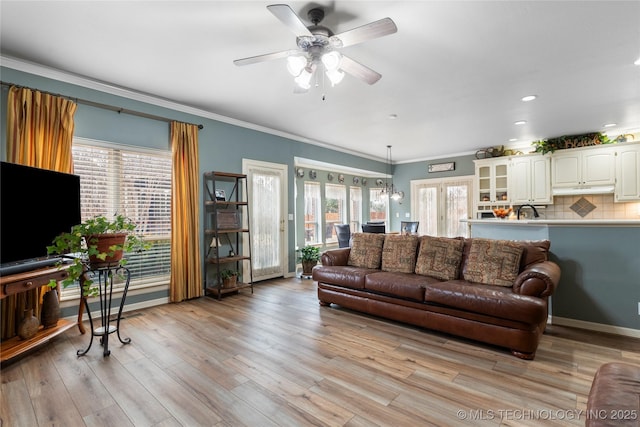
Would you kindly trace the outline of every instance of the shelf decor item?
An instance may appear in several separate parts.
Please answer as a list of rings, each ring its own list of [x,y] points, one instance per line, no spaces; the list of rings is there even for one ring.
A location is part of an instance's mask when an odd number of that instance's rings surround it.
[[[60,308],[58,298],[58,293],[56,289],[51,289],[43,295],[43,300],[41,310],[41,323],[44,329],[56,326],[58,322],[60,315]]]
[[[223,288],[228,289],[236,287],[237,282],[238,272],[234,270],[229,269],[225,269],[220,272],[220,277],[222,281]]]
[[[17,332],[19,337],[23,340],[27,340],[33,338],[36,334],[38,330],[40,323],[38,319],[34,314],[33,309],[26,309],[24,318],[21,321],[18,326]]]
[[[48,254],[56,254],[66,256],[72,260],[67,270],[70,275],[61,283],[66,287],[76,282],[84,273],[86,269],[94,269],[108,267],[124,266],[128,261],[123,257],[123,252],[139,252],[147,249],[151,246],[143,241],[142,237],[135,233],[136,225],[133,221],[121,214],[117,214],[111,218],[100,216],[88,219],[80,224],[73,226],[70,232],[63,233],[54,238],[52,245],[47,247]],[[83,285],[83,292],[85,296],[95,295],[98,290],[92,287],[93,281],[86,276]],[[55,287],[55,281],[51,281],[50,287]],[[57,266],[62,267],[62,259]]]

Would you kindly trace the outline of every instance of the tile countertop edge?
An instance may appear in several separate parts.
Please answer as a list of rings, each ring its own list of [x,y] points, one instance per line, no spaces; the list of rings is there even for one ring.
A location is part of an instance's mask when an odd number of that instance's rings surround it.
[[[597,225],[606,226],[631,226],[640,227],[640,220],[618,219],[598,219],[576,220],[567,220],[563,219],[553,220],[542,219],[532,220],[515,220],[485,219],[464,219],[460,222],[466,222],[470,224],[498,225],[501,226],[505,225],[520,226],[553,226],[557,225],[582,226],[593,226]]]

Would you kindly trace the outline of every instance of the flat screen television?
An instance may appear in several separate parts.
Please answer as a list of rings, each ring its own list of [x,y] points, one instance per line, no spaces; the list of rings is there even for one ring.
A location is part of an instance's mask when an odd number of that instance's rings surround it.
[[[80,223],[81,219],[80,196],[80,176],[4,162],[0,162],[0,275],[12,274],[55,264],[59,260],[59,256],[48,256],[46,247],[50,245],[53,239],[61,233],[69,231],[73,225]]]

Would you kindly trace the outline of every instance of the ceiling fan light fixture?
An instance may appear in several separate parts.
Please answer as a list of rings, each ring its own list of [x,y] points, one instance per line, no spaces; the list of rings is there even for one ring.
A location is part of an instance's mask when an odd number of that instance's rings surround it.
[[[339,52],[335,51],[330,51],[322,55],[321,60],[327,71],[333,71],[338,70],[341,62],[342,56]]]
[[[294,80],[297,85],[301,88],[307,90],[311,87],[310,82],[313,75],[313,69],[309,67],[305,67]]]
[[[290,74],[295,77],[298,77],[307,65],[307,57],[300,55],[295,55],[287,57],[287,69]]]
[[[341,71],[337,70],[327,70],[325,73],[332,85],[332,87],[338,84],[343,80],[345,73]]]

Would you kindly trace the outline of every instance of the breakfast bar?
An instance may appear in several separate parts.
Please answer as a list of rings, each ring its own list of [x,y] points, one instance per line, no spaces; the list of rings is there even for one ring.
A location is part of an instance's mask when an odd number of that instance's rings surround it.
[[[606,219],[583,220],[541,219],[512,220],[490,219],[468,220],[471,237],[514,240],[528,239],[533,240],[547,239],[551,242],[550,258],[561,267],[562,275],[551,305],[552,323],[640,337],[640,251],[637,246],[640,241],[640,220]]]

